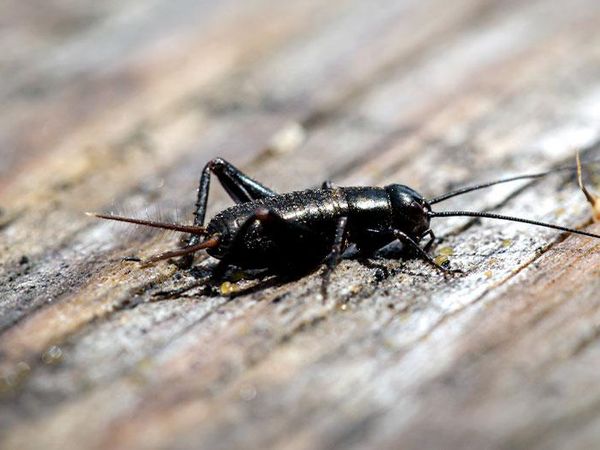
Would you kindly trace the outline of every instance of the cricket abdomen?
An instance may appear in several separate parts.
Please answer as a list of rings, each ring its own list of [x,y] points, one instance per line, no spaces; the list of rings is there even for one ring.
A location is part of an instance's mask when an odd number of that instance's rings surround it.
[[[298,265],[309,264],[324,258],[329,251],[337,220],[348,213],[348,205],[342,188],[318,189],[293,192],[259,200],[234,205],[218,214],[208,224],[207,230],[209,234],[220,233],[221,243],[218,248],[210,249],[209,254],[220,259],[227,254],[233,264],[247,268],[267,268],[276,269]],[[262,224],[257,221],[236,241],[235,248],[232,248],[233,240],[244,223],[260,209],[266,209],[280,216],[289,226],[289,231],[274,232],[281,224]]]

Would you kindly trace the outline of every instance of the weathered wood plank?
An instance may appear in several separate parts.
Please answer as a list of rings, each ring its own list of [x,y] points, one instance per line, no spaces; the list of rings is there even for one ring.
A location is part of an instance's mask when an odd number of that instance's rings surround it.
[[[274,1],[230,2],[188,2],[112,5],[52,45],[38,42],[5,63],[22,71],[0,91],[11,106],[1,113],[0,141],[7,150],[2,162],[0,254],[0,448],[589,448],[600,440],[597,376],[599,243],[518,225],[449,219],[436,224],[453,265],[467,271],[464,276],[446,280],[417,261],[376,260],[377,268],[345,260],[333,277],[330,300],[321,302],[318,275],[231,299],[207,294],[198,286],[162,302],[158,294],[196,282],[192,276],[165,263],[146,270],[118,260],[123,254],[149,254],[176,243],[176,238],[124,233],[108,224],[89,221],[80,212],[117,207],[142,215],[149,204],[164,208],[191,203],[200,166],[219,152],[277,189],[290,190],[333,178],[340,184],[404,182],[433,195],[460,183],[572,162],[576,146],[589,158],[600,157],[599,8],[593,0],[575,0],[566,11],[561,1],[456,1],[450,9],[437,0],[421,2],[297,1],[283,6]],[[572,177],[559,175],[535,183],[497,188],[447,203],[449,208],[489,209],[577,226],[585,226],[591,214]],[[300,124],[307,136],[306,143],[276,153],[265,148],[271,137],[290,123]],[[22,90],[31,80],[49,90],[35,98]],[[112,50],[103,57],[91,54],[97,44]],[[21,40],[21,29],[16,25],[3,33]],[[61,53],[71,62],[66,73],[60,72]],[[227,203],[217,194],[213,211]],[[112,30],[101,45],[95,38]],[[9,4],[7,17],[20,11]]]

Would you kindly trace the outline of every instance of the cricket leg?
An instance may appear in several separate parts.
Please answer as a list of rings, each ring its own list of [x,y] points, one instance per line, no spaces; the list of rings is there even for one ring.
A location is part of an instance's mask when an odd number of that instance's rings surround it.
[[[348,217],[341,217],[337,220],[333,244],[330,252],[325,261],[325,269],[322,276],[321,292],[324,301],[327,297],[327,289],[330,282],[330,278],[332,273],[338,265],[342,253],[343,253],[345,245],[345,238],[348,221]]]
[[[430,237],[429,241],[425,245],[423,249],[424,251],[428,253],[435,241],[436,237],[434,233],[431,229],[428,229],[423,235],[423,237],[428,236]]]
[[[200,226],[204,225],[208,199],[210,188],[211,174],[216,175],[221,184],[233,201],[237,203],[242,203],[258,199],[274,196],[276,193],[250,177],[222,158],[215,158],[207,163],[202,172],[199,183],[194,215],[194,225]],[[189,268],[193,261],[193,255],[189,254],[180,261],[180,266],[184,268]],[[186,247],[194,246],[200,242],[200,237],[192,235],[187,240],[185,244]]]
[[[437,269],[441,271],[445,274],[462,273],[461,271],[448,269],[445,267],[435,262],[435,260],[409,236],[403,232],[399,230],[393,230],[393,233],[396,239],[400,240],[404,245],[407,245],[414,250],[419,257]]]
[[[309,229],[299,224],[290,222],[283,218],[277,213],[267,208],[259,208],[242,223],[229,247],[229,252],[219,262],[213,273],[216,279],[222,278],[225,272],[231,263],[232,257],[245,238],[251,226],[258,222],[260,222],[264,229],[264,233],[269,235],[274,240],[280,242],[282,246],[293,246],[311,239],[315,239],[319,237]]]

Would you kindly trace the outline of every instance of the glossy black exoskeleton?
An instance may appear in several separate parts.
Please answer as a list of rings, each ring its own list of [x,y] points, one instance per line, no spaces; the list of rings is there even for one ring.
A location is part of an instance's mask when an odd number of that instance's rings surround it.
[[[596,238],[600,236],[595,234],[542,222],[484,212],[460,211],[433,212],[432,205],[452,197],[497,184],[516,180],[538,178],[559,170],[572,170],[572,168],[561,168],[546,172],[509,178],[460,189],[429,200],[408,186],[393,184],[383,187],[337,187],[326,181],[321,188],[281,194],[275,192],[249,177],[221,158],[215,158],[206,165],[201,175],[194,217],[194,225],[190,226],[142,220],[109,215],[97,215],[98,217],[190,233],[186,247],[150,258],[146,263],[184,255],[184,266],[190,267],[195,252],[203,249],[220,261],[214,272],[214,277],[220,277],[230,265],[246,269],[269,269],[272,273],[287,274],[300,272],[326,264],[324,281],[328,278],[346,247],[352,242],[362,256],[368,257],[383,247],[398,240],[416,255],[436,268],[447,273],[451,271],[435,262],[427,252],[436,238],[430,227],[430,220],[435,217],[461,216],[482,217],[527,223]],[[236,204],[219,213],[204,226],[211,175],[216,175],[223,187]],[[426,237],[428,241],[422,248],[420,244]]]

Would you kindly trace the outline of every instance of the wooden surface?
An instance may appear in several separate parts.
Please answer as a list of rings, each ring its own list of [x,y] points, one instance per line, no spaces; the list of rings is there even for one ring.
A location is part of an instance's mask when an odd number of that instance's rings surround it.
[[[600,158],[600,5],[597,0],[375,0],[250,0],[4,1],[0,7],[0,448],[7,449],[588,449],[600,446],[600,242],[523,225],[440,218],[433,224],[442,241],[433,254],[448,254],[451,265],[468,273],[447,280],[418,261],[381,258],[368,265],[345,259],[332,278],[329,300],[321,302],[319,272],[295,282],[227,298],[194,286],[195,276],[166,263],[144,269],[120,258],[130,255],[145,256],[177,245],[177,238],[121,228],[85,217],[84,211],[115,211],[150,218],[175,211],[189,219],[199,172],[208,159],[219,154],[281,192],[316,185],[328,178],[342,185],[403,182],[431,196],[461,184],[573,162],[576,147],[587,158]],[[487,209],[599,231],[573,177],[562,174],[534,183],[506,185],[447,202],[443,208]],[[220,188],[214,190],[211,213],[229,204]],[[598,170],[587,173],[590,186],[598,189]]]

